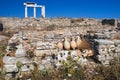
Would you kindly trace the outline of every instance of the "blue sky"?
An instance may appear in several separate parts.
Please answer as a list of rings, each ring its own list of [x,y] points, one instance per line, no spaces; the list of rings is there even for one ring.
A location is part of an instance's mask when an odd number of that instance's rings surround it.
[[[36,2],[38,4],[42,4],[46,6],[46,17],[50,18],[53,17],[61,17],[78,18],[84,17],[91,18],[120,18],[120,0],[0,0],[0,17],[19,17],[23,18],[24,16],[24,7],[23,3],[26,2]],[[31,17],[32,17],[33,13],[33,9],[31,8],[29,8],[28,11],[29,12],[28,16]],[[40,15],[40,11],[41,12],[39,8],[37,8],[37,17],[41,17]]]

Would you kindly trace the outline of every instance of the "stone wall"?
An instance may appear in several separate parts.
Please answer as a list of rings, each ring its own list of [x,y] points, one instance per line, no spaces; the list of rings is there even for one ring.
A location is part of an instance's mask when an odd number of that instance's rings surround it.
[[[120,56],[120,49],[119,51],[120,47],[120,40],[116,40],[102,39],[99,39],[94,41],[97,41],[99,45],[97,45],[98,49],[98,55],[97,56],[99,61],[101,61],[101,63],[105,65],[109,65],[110,61],[116,57]]]
[[[13,29],[14,28],[15,29],[21,27],[40,27],[38,28],[49,26],[55,24],[53,25],[60,26],[70,26],[70,19],[66,18],[60,19],[55,18],[53,19],[40,19],[26,18],[22,19],[18,18],[0,18],[0,20],[3,24],[5,29],[6,28]]]
[[[51,25],[55,25],[61,27],[75,26],[76,25],[80,26],[84,25],[82,26],[87,25],[92,25],[90,26],[94,25],[98,25],[99,23],[100,22],[94,19],[91,19],[83,18],[83,21],[80,21],[80,19],[75,20],[77,19],[63,18],[51,18],[41,19],[27,18],[19,19],[21,18],[3,18],[5,17],[2,18],[1,16],[0,21],[1,22],[2,22],[4,26],[5,29],[18,29],[22,27],[25,28],[26,27],[30,27],[39,28],[46,27]]]

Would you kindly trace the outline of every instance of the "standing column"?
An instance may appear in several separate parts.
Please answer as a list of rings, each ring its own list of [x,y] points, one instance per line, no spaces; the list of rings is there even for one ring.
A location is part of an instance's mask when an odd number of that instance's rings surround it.
[[[45,6],[42,6],[42,12],[41,10],[42,18],[45,18]]]
[[[117,29],[117,19],[113,19],[115,20],[114,24]]]
[[[34,6],[34,18],[36,18],[36,6]]]
[[[25,17],[28,17],[27,12],[27,6],[25,6]]]

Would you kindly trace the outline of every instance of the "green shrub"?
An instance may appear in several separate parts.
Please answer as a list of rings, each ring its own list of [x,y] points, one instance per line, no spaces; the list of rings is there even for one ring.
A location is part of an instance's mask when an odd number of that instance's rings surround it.
[[[16,64],[16,66],[20,69],[22,66],[23,65],[22,62],[18,61]]]

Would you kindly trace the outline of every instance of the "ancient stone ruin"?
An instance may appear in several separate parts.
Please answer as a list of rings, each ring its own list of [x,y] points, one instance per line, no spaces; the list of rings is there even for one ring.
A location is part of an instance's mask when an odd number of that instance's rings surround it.
[[[39,67],[39,69],[50,68],[58,68],[62,65],[61,62],[63,61],[67,61],[67,57],[70,56],[74,56],[74,59],[78,60],[79,64],[85,65],[89,64],[90,61],[89,61],[88,57],[92,59],[95,66],[95,63],[102,63],[102,64],[107,66],[111,60],[115,57],[120,56],[120,32],[117,26],[112,25],[108,24],[109,23],[104,20],[90,19],[85,18],[75,19],[63,18],[43,19],[37,19],[27,18],[23,19],[13,18],[0,18],[0,20],[2,23],[4,27],[6,33],[9,32],[14,32],[14,33],[10,38],[8,41],[8,45],[7,46],[5,55],[3,58],[4,65],[4,69],[7,73],[7,77],[10,77],[12,74],[12,72],[18,72],[18,68],[16,64],[20,61],[22,63],[21,70],[24,73],[34,69],[34,67],[33,63],[36,63]],[[79,40],[78,36],[79,37],[81,38]],[[66,38],[68,39],[66,41],[65,37]],[[104,24],[101,23],[104,22]]]

